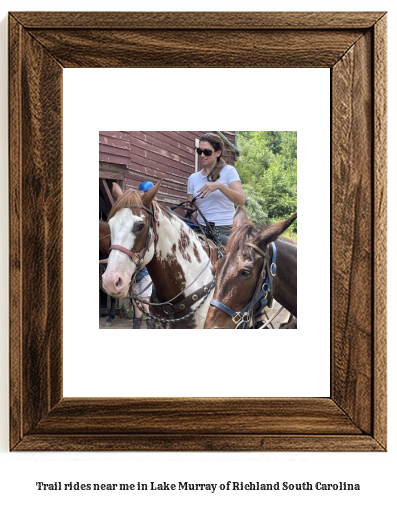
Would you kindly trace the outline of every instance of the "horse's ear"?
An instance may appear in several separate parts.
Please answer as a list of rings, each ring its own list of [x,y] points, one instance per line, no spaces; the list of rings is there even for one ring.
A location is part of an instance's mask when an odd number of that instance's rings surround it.
[[[149,206],[156,195],[163,180],[161,179],[151,188],[142,195],[142,203],[147,207]]]
[[[243,207],[239,206],[238,207],[234,216],[233,223],[233,228],[237,227],[248,220],[248,217],[246,211]]]
[[[112,194],[115,200],[117,200],[123,193],[123,192],[120,186],[115,182],[113,182],[112,187]]]
[[[274,241],[294,222],[297,217],[297,213],[292,215],[292,216],[285,220],[271,225],[261,231],[258,236],[259,238],[259,245],[263,250],[266,246],[266,245]]]

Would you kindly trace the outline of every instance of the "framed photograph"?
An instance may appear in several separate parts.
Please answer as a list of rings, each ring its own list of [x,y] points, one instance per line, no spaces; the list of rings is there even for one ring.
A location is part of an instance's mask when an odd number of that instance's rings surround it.
[[[17,451],[383,451],[387,449],[386,401],[386,12],[213,13],[210,20],[205,13],[160,13],[18,12],[9,14],[10,236],[10,450]],[[189,68],[330,68],[331,138],[331,298],[330,318],[331,324],[330,397],[324,397],[99,397],[63,397],[63,310],[63,68]],[[319,338],[330,330],[319,327],[315,331]]]

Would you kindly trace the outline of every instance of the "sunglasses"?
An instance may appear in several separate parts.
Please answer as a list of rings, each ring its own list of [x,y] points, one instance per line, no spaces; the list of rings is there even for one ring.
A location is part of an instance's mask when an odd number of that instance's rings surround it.
[[[208,149],[206,149],[196,148],[197,154],[200,155],[204,154],[206,157],[210,156],[215,152]]]

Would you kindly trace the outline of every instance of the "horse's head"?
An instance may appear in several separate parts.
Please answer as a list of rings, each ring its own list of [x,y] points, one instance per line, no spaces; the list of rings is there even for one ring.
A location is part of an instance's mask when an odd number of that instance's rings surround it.
[[[249,221],[244,208],[238,208],[233,223],[233,230],[227,244],[225,254],[218,262],[216,266],[217,279],[213,299],[225,306],[233,312],[242,312],[252,300],[258,286],[258,281],[262,279],[261,276],[264,264],[264,256],[261,254],[266,252],[267,246],[278,238],[296,218],[296,214],[292,217],[264,229],[258,230],[253,223]],[[217,306],[211,305],[206,318],[205,328],[211,328],[232,329],[236,327],[237,315],[234,322],[228,313]]]
[[[153,225],[154,221],[151,205],[162,181],[160,181],[144,194],[134,190],[127,190],[124,194],[118,184],[113,183],[112,193],[116,200],[109,215],[109,224],[111,235],[111,245],[107,268],[103,276],[103,286],[107,293],[114,297],[126,297],[131,279],[136,270],[144,266],[152,259],[154,251],[153,243],[149,240],[154,237]]]

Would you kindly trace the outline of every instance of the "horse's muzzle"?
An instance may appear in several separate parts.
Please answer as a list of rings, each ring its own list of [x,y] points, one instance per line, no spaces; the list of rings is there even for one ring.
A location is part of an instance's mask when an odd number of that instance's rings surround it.
[[[129,288],[129,283],[124,282],[122,278],[116,273],[109,273],[106,270],[102,277],[102,282],[103,288],[107,294],[115,298],[122,298],[127,297]]]

